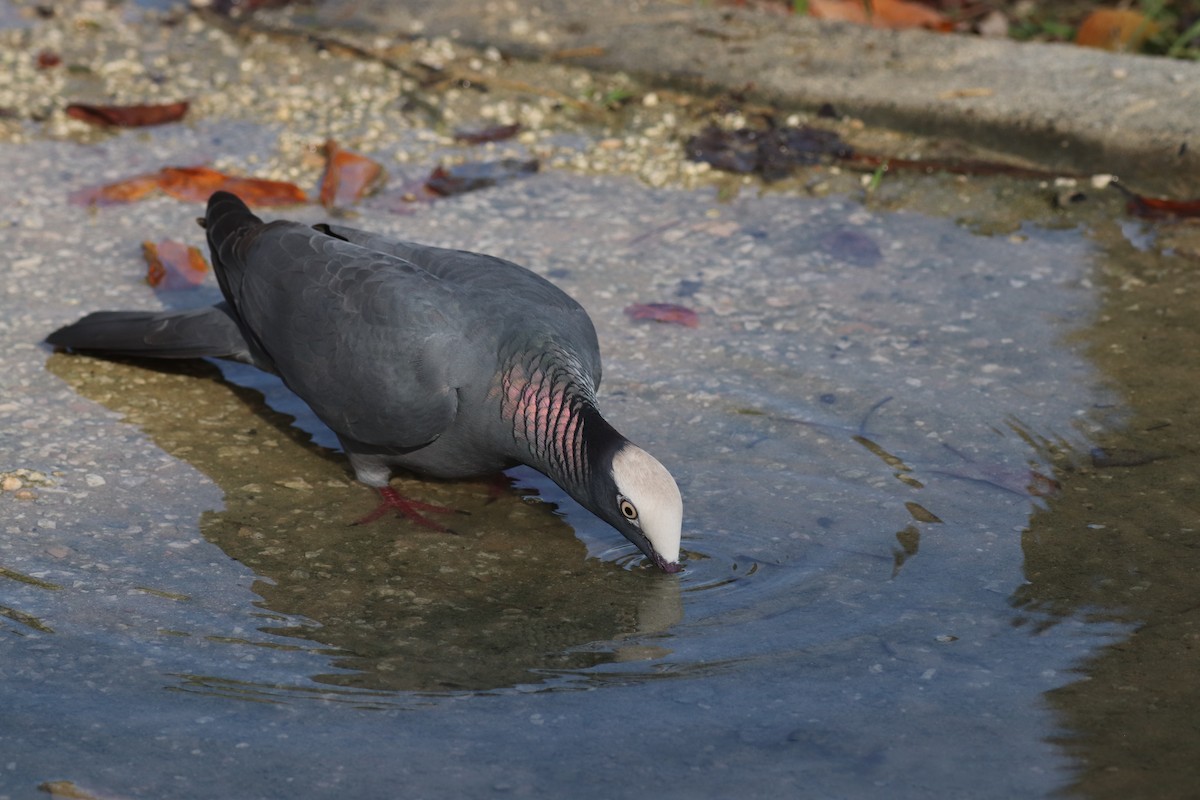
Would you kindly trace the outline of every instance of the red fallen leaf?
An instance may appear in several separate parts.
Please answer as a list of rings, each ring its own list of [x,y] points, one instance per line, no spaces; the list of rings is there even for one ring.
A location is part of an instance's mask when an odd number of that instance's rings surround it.
[[[951,20],[930,7],[906,0],[833,0],[808,0],[809,14],[816,18],[852,22],[880,28],[896,29],[920,27],[943,32],[952,30],[953,24]]]
[[[686,307],[667,303],[650,303],[648,304],[634,304],[624,309],[624,313],[632,319],[637,320],[652,320],[657,322],[677,324],[689,327],[698,327],[699,319],[696,312]]]
[[[66,108],[66,114],[71,117],[90,124],[103,127],[140,127],[156,125],[178,121],[185,115],[189,107],[189,101],[181,101],[176,103],[152,105],[107,106],[78,103],[69,104]]]
[[[143,253],[148,265],[147,282],[156,289],[171,290],[194,288],[202,283],[209,270],[209,266],[200,250],[172,240],[164,240],[156,244],[150,241],[143,242]]]
[[[514,137],[522,127],[517,123],[505,125],[494,125],[477,128],[459,128],[454,131],[454,139],[469,144],[477,144],[501,141]]]
[[[59,65],[62,61],[61,57],[56,53],[52,51],[43,49],[36,55],[36,64],[39,69],[48,69]]]
[[[1200,200],[1175,200],[1147,197],[1127,192],[1128,199],[1127,208],[1129,213],[1139,217],[1150,218],[1176,217],[1193,218],[1200,217]]]
[[[326,160],[325,170],[321,180],[319,202],[327,208],[352,204],[360,200],[380,184],[384,177],[384,170],[379,163],[365,156],[340,148],[334,140],[330,139],[324,145]]]
[[[492,186],[503,181],[538,172],[539,166],[538,159],[524,160],[510,158],[497,161],[464,163],[447,168],[440,165],[432,172],[425,182],[426,187],[441,196],[450,196]]]

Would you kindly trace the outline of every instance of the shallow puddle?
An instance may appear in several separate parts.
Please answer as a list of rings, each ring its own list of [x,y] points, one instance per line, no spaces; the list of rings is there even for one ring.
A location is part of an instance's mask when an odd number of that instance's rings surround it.
[[[0,671],[4,676],[0,797],[27,797],[46,782],[71,781],[100,797],[558,796],[708,798],[778,794],[861,797],[1041,797],[1069,788],[1091,797],[1182,796],[1196,779],[1196,690],[1189,680],[1196,637],[1197,425],[1190,360],[1199,346],[1193,272],[1200,246],[1192,228],[1121,223],[1119,203],[1101,196],[1069,215],[1049,208],[1054,189],[1021,182],[886,178],[875,192],[815,198],[790,189],[718,200],[716,191],[655,190],[635,180],[548,169],[517,183],[395,213],[369,200],[350,224],[416,240],[497,253],[552,277],[591,311],[606,355],[601,404],[610,420],[675,471],[685,499],[685,572],[670,577],[646,566],[633,547],[532,470],[514,470],[503,483],[399,480],[407,495],[455,509],[445,535],[391,520],[353,527],[375,498],[352,478],[329,433],[272,378],[229,365],[99,361],[37,347],[46,332],[90,309],[212,303],[215,287],[157,297],[140,281],[137,243],[162,234],[199,244],[195,207],[162,198],[90,213],[65,205],[66,192],[118,163],[178,161],[235,138],[248,150],[270,150],[277,130],[244,123],[200,123],[179,131],[115,137],[98,146],[52,141],[0,146],[0,164],[30,192],[4,218],[8,247],[0,400]],[[698,327],[631,320],[625,308],[659,301],[696,310]],[[317,222],[323,213],[307,206],[285,216]],[[70,164],[69,173],[45,180],[51,164]]]

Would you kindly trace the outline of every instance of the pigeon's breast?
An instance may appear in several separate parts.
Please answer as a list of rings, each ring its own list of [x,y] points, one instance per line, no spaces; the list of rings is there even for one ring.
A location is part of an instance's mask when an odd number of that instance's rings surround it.
[[[398,467],[436,478],[451,479],[470,478],[494,474],[514,466],[518,463],[513,457],[494,448],[481,446],[473,440],[466,439],[459,430],[452,428],[429,445],[408,453],[384,455],[384,459],[393,467]]]

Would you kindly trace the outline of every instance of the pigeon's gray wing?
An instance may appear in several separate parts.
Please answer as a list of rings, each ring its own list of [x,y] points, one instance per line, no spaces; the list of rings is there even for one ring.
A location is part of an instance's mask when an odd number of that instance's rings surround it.
[[[396,239],[340,225],[320,224],[315,229],[367,249],[401,258],[445,282],[486,295],[507,299],[508,303],[528,304],[539,320],[553,327],[569,339],[594,387],[599,387],[601,376],[599,346],[593,324],[580,304],[554,284],[529,269],[498,257],[467,251],[435,247]]]
[[[49,344],[79,350],[134,357],[169,358],[221,357],[253,364],[267,370],[273,369],[270,364],[252,359],[249,349],[227,303],[222,302],[215,306],[183,311],[152,312],[146,311],[107,311],[93,312],[72,324],[56,330],[45,339]]]
[[[348,439],[381,448],[410,449],[430,443],[449,426],[457,413],[459,372],[469,369],[472,350],[464,339],[464,316],[454,292],[418,267],[390,255],[368,250],[296,223],[278,222],[262,225],[246,211],[245,227],[209,226],[209,236],[225,234],[232,246],[214,240],[214,266],[252,344],[266,353],[285,382],[335,432]]]

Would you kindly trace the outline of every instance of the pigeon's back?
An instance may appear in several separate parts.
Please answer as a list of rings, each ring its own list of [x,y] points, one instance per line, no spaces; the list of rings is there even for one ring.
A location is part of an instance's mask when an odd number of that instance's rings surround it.
[[[219,283],[249,343],[337,434],[364,445],[401,449],[422,447],[446,432],[462,415],[467,426],[507,365],[527,353],[563,352],[595,388],[600,376],[599,350],[593,326],[582,308],[554,285],[526,269],[494,257],[411,244],[339,227],[314,228],[291,222],[262,223],[233,195],[217,192],[210,201],[206,225]]]

